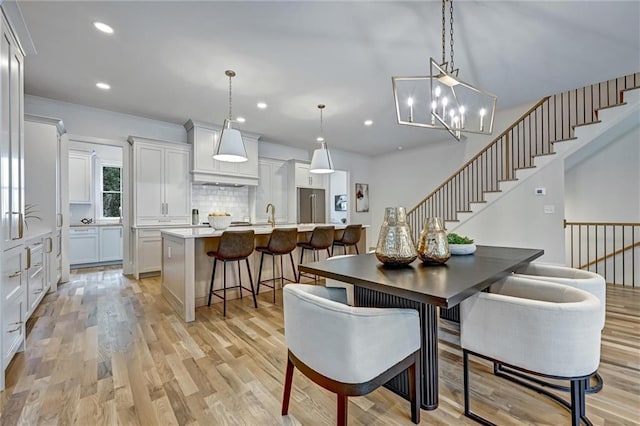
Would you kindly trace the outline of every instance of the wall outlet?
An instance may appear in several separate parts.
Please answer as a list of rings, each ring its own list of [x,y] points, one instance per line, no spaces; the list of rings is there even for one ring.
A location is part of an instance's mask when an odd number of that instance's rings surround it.
[[[554,214],[555,212],[555,206],[553,205],[545,205],[544,208],[544,213],[547,214]]]
[[[546,195],[546,188],[542,187],[540,188],[535,188],[534,193],[536,194],[534,195],[541,196]]]

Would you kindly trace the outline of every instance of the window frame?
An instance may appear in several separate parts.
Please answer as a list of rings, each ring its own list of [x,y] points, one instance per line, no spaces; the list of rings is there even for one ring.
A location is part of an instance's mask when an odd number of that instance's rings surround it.
[[[98,193],[96,199],[96,205],[99,213],[97,216],[102,220],[108,220],[121,219],[122,215],[122,204],[123,184],[122,180],[123,176],[123,166],[121,163],[111,162],[103,162],[101,161],[98,168],[99,172],[98,174],[99,184]],[[120,194],[120,210],[121,212],[119,216],[104,216],[104,208],[103,197],[105,193],[113,193]],[[120,191],[104,191],[104,168],[108,168],[118,168],[120,171]]]

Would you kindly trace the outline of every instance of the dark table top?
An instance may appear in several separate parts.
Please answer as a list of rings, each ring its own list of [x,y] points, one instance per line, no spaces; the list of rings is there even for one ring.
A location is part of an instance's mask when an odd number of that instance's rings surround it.
[[[298,265],[301,271],[311,273],[424,303],[428,303],[448,308],[456,305],[469,296],[486,288],[493,282],[509,274],[520,265],[528,263],[544,254],[544,250],[537,249],[484,246],[478,246],[474,255],[453,256],[443,265],[424,265],[418,259],[406,267],[395,268],[387,267],[378,261],[374,254],[346,257]]]

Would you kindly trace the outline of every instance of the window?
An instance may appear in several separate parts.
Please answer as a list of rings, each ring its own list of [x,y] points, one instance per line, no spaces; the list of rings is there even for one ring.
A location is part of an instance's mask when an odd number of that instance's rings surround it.
[[[101,170],[102,174],[101,179],[102,218],[121,218],[121,195],[122,189],[121,184],[122,168],[118,166],[102,166]]]

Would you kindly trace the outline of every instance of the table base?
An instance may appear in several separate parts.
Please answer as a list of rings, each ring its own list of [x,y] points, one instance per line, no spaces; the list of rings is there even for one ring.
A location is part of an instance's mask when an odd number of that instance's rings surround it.
[[[361,287],[355,286],[354,291],[354,302],[356,306],[368,307],[397,308],[408,308],[418,310],[420,316],[422,360],[421,364],[422,378],[422,384],[421,393],[422,397],[421,408],[427,410],[435,410],[438,406],[438,351],[437,347],[438,329],[437,306],[422,303]],[[404,371],[389,381],[384,386],[409,401],[409,385],[408,372]]]

